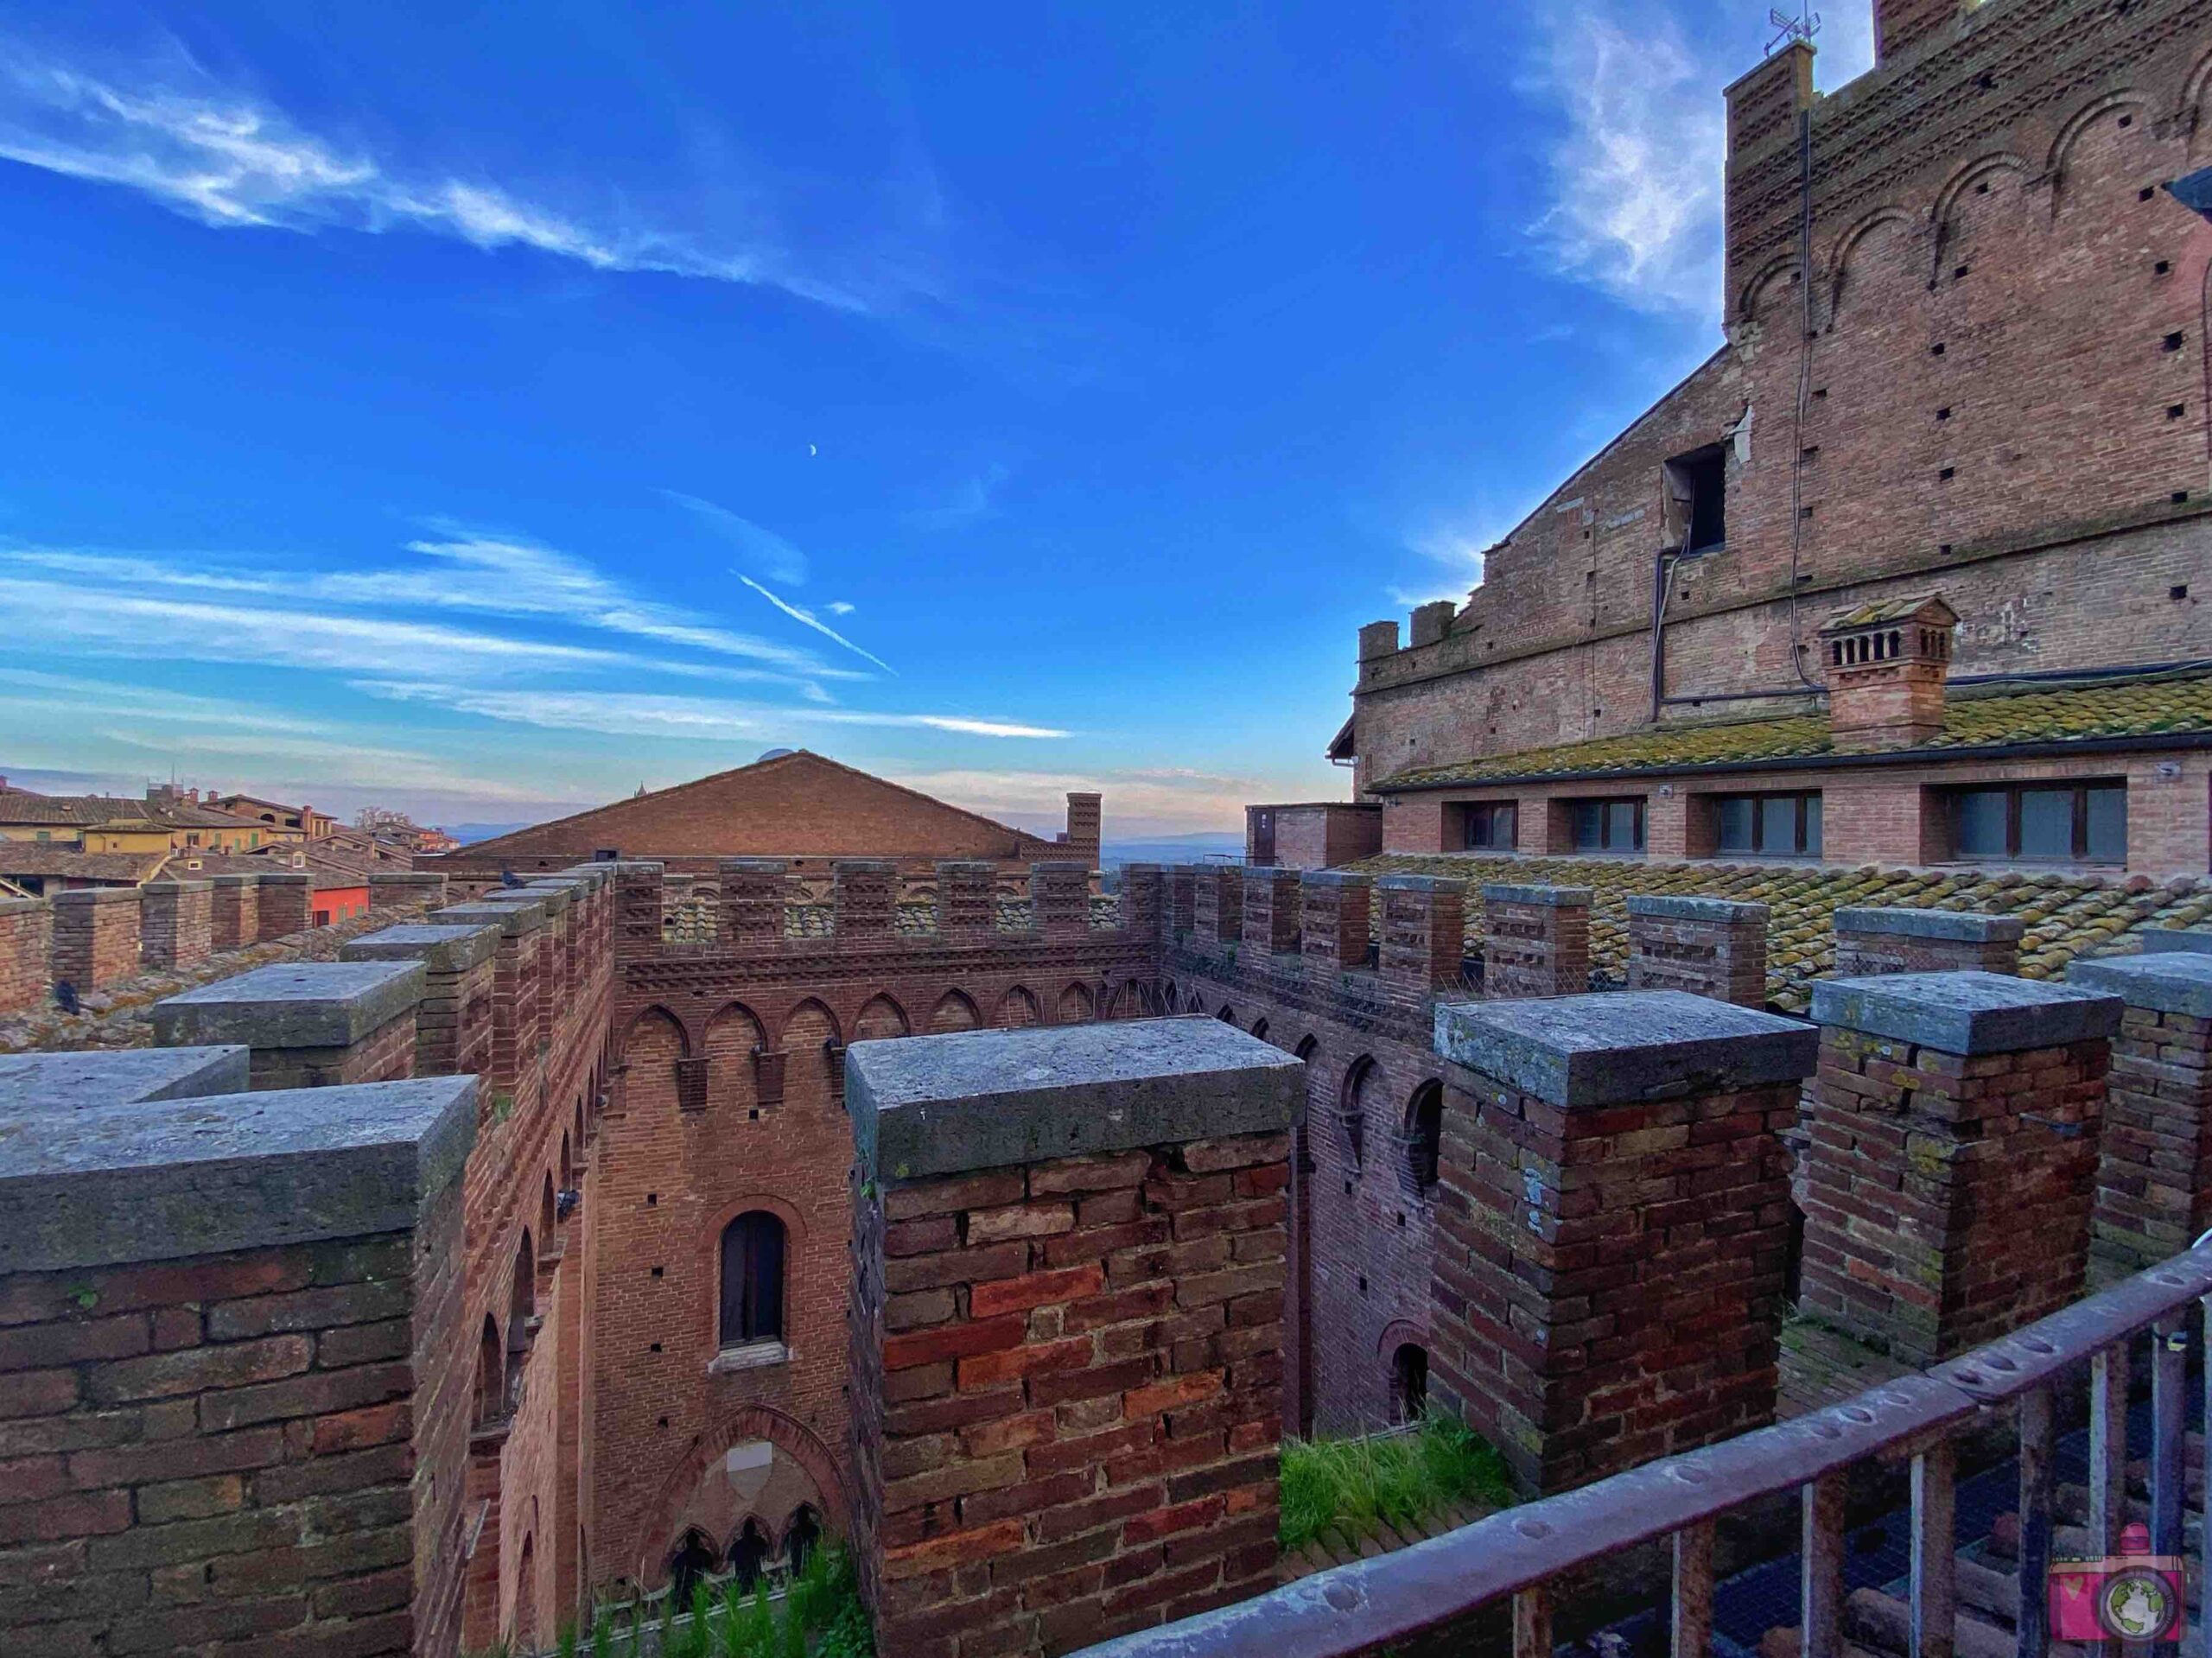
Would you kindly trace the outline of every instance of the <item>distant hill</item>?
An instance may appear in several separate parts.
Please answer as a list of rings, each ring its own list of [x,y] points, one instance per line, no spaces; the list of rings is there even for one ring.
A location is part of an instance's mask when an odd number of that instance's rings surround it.
[[[1101,866],[1112,867],[1128,862],[1196,862],[1224,857],[1241,862],[1244,853],[1244,839],[1241,833],[1228,831],[1205,831],[1173,836],[1126,839],[1109,837],[1101,845]]]
[[[489,823],[472,823],[446,826],[446,831],[464,844],[469,844],[508,834],[530,826],[528,822]]]

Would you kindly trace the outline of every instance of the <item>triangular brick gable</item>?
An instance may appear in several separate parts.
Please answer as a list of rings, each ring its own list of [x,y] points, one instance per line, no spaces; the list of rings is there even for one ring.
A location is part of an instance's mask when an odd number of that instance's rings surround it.
[[[600,849],[616,848],[626,857],[851,856],[1025,860],[1060,855],[1053,843],[812,753],[801,750],[473,844],[458,855],[469,861],[590,856]]]

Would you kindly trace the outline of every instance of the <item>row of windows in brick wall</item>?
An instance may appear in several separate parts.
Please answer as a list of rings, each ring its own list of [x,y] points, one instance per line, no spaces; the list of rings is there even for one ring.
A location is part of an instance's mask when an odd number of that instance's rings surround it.
[[[2127,842],[2127,790],[2122,778],[2048,783],[2021,783],[1933,790],[1951,858],[1963,861],[2124,864]],[[1708,845],[1721,857],[1819,858],[1822,853],[1822,797],[1819,791],[1700,794],[1690,798],[1694,845]],[[1567,843],[1560,849],[1584,855],[1643,855],[1647,848],[1645,796],[1563,799]],[[1520,802],[1491,800],[1446,807],[1446,842],[1456,849],[1508,853],[1521,849]]]

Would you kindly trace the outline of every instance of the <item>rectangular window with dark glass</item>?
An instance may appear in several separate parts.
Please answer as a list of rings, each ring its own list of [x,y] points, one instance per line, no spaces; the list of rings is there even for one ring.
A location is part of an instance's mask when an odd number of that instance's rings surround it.
[[[1465,808],[1465,846],[1470,849],[1496,851],[1513,851],[1517,844],[1517,804],[1510,802],[1471,804]]]
[[[1961,860],[2124,864],[2126,853],[2126,793],[2124,783],[2113,779],[2077,784],[1997,785],[1952,791],[1948,800],[1953,854]]]
[[[1818,857],[1821,849],[1821,795],[1813,791],[1719,797],[1713,803],[1715,851],[1724,855]]]
[[[1614,854],[1643,852],[1645,843],[1645,808],[1642,797],[1630,799],[1570,801],[1567,803],[1573,848],[1578,852]]]

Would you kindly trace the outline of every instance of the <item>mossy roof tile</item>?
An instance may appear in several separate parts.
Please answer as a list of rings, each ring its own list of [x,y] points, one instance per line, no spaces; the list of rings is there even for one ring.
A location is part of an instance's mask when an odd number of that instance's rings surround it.
[[[1511,779],[1535,780],[1628,773],[1672,772],[1752,762],[1818,759],[1834,753],[1828,721],[1821,715],[1794,715],[1766,719],[1663,726],[1611,737],[1402,772],[1371,786],[1377,791]],[[2212,732],[2212,675],[2175,673],[2110,682],[1998,693],[1954,692],[1947,704],[1944,726],[1920,750],[1969,749]]]

